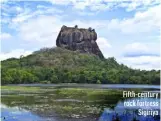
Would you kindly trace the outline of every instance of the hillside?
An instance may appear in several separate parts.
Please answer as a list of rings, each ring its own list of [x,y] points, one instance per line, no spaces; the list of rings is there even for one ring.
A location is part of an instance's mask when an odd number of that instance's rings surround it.
[[[25,57],[21,56],[20,59],[12,58],[5,60],[1,62],[1,83],[3,84],[7,84],[30,83],[94,83],[101,84],[99,83],[108,84],[117,84],[121,83],[132,84],[159,84],[160,82],[160,71],[154,71],[156,70],[148,71],[143,70],[143,71],[131,69],[126,66],[122,64],[118,64],[116,60],[112,57],[107,59],[101,59],[97,56],[90,54],[84,54],[56,47],[57,48],[44,48],[38,51],[36,51],[32,54],[28,56]]]

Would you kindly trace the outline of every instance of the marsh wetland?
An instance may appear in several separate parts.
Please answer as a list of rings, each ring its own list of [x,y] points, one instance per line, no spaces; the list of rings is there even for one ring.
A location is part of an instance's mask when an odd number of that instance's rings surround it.
[[[97,85],[97,88],[93,86],[89,86],[85,87],[81,86],[80,87],[76,86],[62,86],[58,85],[54,86],[50,85],[21,85],[13,86],[2,86],[1,89],[1,121],[23,121],[37,121],[98,121],[105,110],[106,109],[110,110],[114,110],[118,108],[123,108],[122,104],[125,99],[122,96],[122,91],[124,90],[147,91],[151,90],[152,91],[159,91],[159,86],[150,87],[149,89],[144,86],[145,88],[119,88],[121,87],[115,88],[104,88],[100,88],[100,85]]]

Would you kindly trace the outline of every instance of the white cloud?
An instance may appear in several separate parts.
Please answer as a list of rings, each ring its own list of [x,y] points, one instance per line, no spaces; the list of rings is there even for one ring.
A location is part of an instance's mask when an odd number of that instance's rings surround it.
[[[138,57],[126,57],[118,59],[119,61],[120,62],[125,64],[129,66],[130,67],[138,69],[142,69],[149,70],[154,69],[159,70],[160,68],[160,63],[161,59],[160,57],[148,56],[142,56]]]
[[[94,11],[108,10],[113,9],[120,8],[124,8],[128,11],[132,11],[138,9],[144,8],[144,9],[149,7],[153,5],[160,4],[160,0],[80,0],[82,1],[78,0],[60,0],[62,1],[58,0],[47,0],[53,4],[64,5],[72,5],[74,8],[79,9],[84,9],[88,7],[89,8]]]
[[[78,25],[78,27],[85,28],[91,27],[91,26],[96,29],[98,29],[105,25],[103,24],[105,23],[101,23],[98,21],[85,21],[85,22],[77,20],[75,21],[65,22],[61,21],[61,19],[59,17],[55,16],[45,16],[41,15],[43,16],[38,16],[37,18],[28,20],[28,22],[24,22],[20,24],[19,25],[17,29],[19,38],[22,40],[23,40],[34,43],[38,43],[42,45],[43,46],[49,46],[47,47],[55,46],[56,44],[56,39],[60,30],[60,28],[63,26],[61,25],[72,26]]]
[[[48,16],[39,16],[38,18],[34,19],[31,20],[26,23],[24,23],[20,24],[19,28],[19,32],[18,36],[23,40],[28,41],[34,43],[42,44],[42,46],[55,46],[55,44],[56,38],[61,27],[61,24],[60,24],[58,19],[56,17]]]
[[[137,42],[134,43],[126,45],[123,54],[124,52],[124,56],[140,56],[138,55],[142,54],[148,53],[148,48],[145,44]]]
[[[53,4],[63,5],[67,5],[71,3],[71,1],[75,2],[74,1],[76,0],[48,0],[47,1],[52,3]]]
[[[102,37],[98,37],[97,41],[96,41],[99,47],[105,58],[111,57],[110,56],[111,53],[109,51],[110,48],[112,48],[111,44],[109,42],[106,38]]]
[[[95,29],[100,29],[104,27],[105,25],[106,27],[106,23],[104,22],[102,22],[98,20],[93,20],[87,21],[73,20],[75,21],[66,22],[60,21],[63,23],[68,26],[73,26],[78,25],[78,27],[82,28],[86,28],[91,27]]]
[[[126,1],[122,2],[116,6],[119,7],[126,8],[127,13],[128,12],[139,9],[139,10],[144,9],[146,9],[154,5],[160,4],[160,0],[131,0],[130,2]]]
[[[103,28],[109,31],[116,31],[118,30],[125,34],[139,34],[147,32],[145,33],[150,33],[155,30],[156,31],[158,30],[159,32],[159,28],[161,25],[161,17],[157,15],[159,15],[161,10],[161,6],[160,5],[149,8],[148,10],[141,12],[135,12],[137,13],[133,16],[135,17],[127,18],[122,20],[118,19],[106,20],[97,20],[83,21],[81,22],[77,20],[74,20],[70,22],[65,22],[61,21],[62,23],[63,24],[68,23],[66,24],[72,23],[71,26],[73,26],[73,23],[78,24],[82,27],[84,27],[84,26],[81,25],[88,25],[86,27],[92,26],[94,29],[97,24],[97,28],[100,27],[105,27]],[[11,27],[17,24],[18,24],[18,25],[14,27],[18,27],[19,26],[19,23],[26,22],[24,21],[34,18],[32,17],[41,18],[38,16],[47,15],[45,14],[60,13],[64,12],[55,8],[48,7],[40,5],[39,5],[36,7],[39,9],[33,12],[30,9],[26,8],[25,9],[25,10],[12,19]],[[98,1],[92,0],[94,1],[87,1],[83,3],[88,4],[91,2],[94,4],[97,4],[99,7],[100,2]],[[52,1],[55,4],[63,4],[63,1],[59,1],[56,0]],[[67,0],[64,4],[76,3],[72,0],[67,2]],[[86,13],[86,15],[89,15],[85,12],[82,12],[78,11],[78,14],[83,15]],[[93,15],[91,11],[89,14]],[[85,24],[83,23],[87,23],[91,25],[89,25]],[[52,16],[53,15],[48,15],[48,16]],[[145,1],[144,5],[146,3]],[[30,23],[30,22],[31,21],[27,22]],[[93,24],[90,24],[91,22]],[[107,2],[106,0],[105,2]],[[56,18],[56,15],[55,16]]]
[[[22,12],[23,10],[24,9],[20,7],[16,7],[17,12]]]
[[[118,61],[121,63],[125,63],[124,64],[129,66],[130,67],[138,69],[142,69],[149,70],[154,69],[159,70],[160,68],[160,63],[161,59],[159,55],[160,55],[159,50],[159,44],[157,45],[158,44],[153,42],[149,43],[142,43],[136,42],[134,43],[133,43],[126,45],[124,50],[123,53],[124,55],[122,57],[118,57]]]
[[[32,53],[32,51],[27,51],[23,49],[15,49],[17,50],[13,50],[10,52],[6,53],[0,52],[0,60],[3,60],[14,57],[15,58],[19,58],[21,55],[26,56]]]
[[[147,10],[148,11],[140,12],[136,12],[136,13],[133,18],[129,18],[121,20],[115,19],[111,20],[108,25],[108,29],[111,30],[119,30],[123,33],[128,34],[133,34],[133,33],[135,34],[149,32],[149,33],[153,32],[153,30],[159,31],[159,30],[161,26],[161,17],[159,16],[157,15],[159,15],[161,10],[161,6],[159,4],[158,6],[152,7]]]
[[[136,11],[133,17],[129,18],[122,19],[102,20],[95,18],[95,20],[87,20],[85,19],[82,21],[75,19],[69,21],[65,21],[64,15],[61,16],[62,11],[58,9],[51,7],[39,5],[36,11],[34,11],[30,8],[25,8],[22,10],[18,8],[16,9],[19,11],[18,15],[11,20],[6,18],[5,17],[5,22],[2,18],[3,23],[10,21],[10,25],[8,26],[17,32],[16,37],[18,36],[20,41],[21,40],[23,44],[30,42],[29,44],[35,44],[36,46],[41,45],[41,47],[47,47],[56,46],[55,42],[59,31],[62,25],[71,26],[78,25],[79,28],[86,28],[91,27],[97,30],[96,32],[101,34],[97,41],[98,44],[105,57],[113,56],[117,57],[117,56],[110,54],[114,51],[120,51],[116,53],[122,54],[125,52],[132,52],[136,53],[145,52],[149,53],[151,51],[150,46],[143,43],[133,43],[126,46],[125,50],[121,49],[120,50],[113,45],[111,50],[109,51],[111,47],[110,43],[115,44],[116,42],[112,42],[112,39],[109,40],[105,39],[109,37],[111,32],[114,36],[118,36],[118,40],[121,38],[117,32],[119,31],[122,37],[124,37],[129,34],[132,40],[139,34],[141,35],[141,41],[144,40],[147,35],[155,35],[159,30],[161,23],[161,17],[159,16],[160,12],[160,5],[155,6],[148,8],[151,4],[156,4],[157,1],[152,0],[148,3],[144,2],[140,2],[140,0],[134,0],[138,3],[133,2],[129,4],[119,1],[117,2],[113,0],[94,0],[80,1],[76,2],[73,0],[66,1],[68,0],[51,0],[52,4],[67,5],[73,4],[71,5],[76,9],[80,9],[80,11],[75,11],[80,15],[90,15],[94,15],[96,11],[116,9],[116,8],[121,7],[125,8],[129,11],[137,9],[140,6],[147,8],[143,11]],[[148,68],[154,67],[155,69],[158,65],[158,59],[151,59],[150,62],[147,62],[146,59],[153,58],[159,58],[157,57],[147,56],[141,57],[125,58],[119,58],[124,64],[128,63],[127,64],[136,68],[140,67],[141,68]],[[1,53],[4,57],[10,57],[11,54],[16,56],[15,51],[7,54]],[[88,12],[82,11],[87,7],[93,11]],[[133,63],[133,61],[137,61],[138,59],[142,59],[142,63]],[[105,5],[101,1],[105,2],[111,2]],[[129,42],[126,39],[124,43]],[[159,46],[151,46],[156,48]],[[156,52],[156,50],[154,51],[151,52]],[[123,42],[119,42],[118,43],[122,43]]]
[[[88,2],[89,1],[81,1],[77,3],[75,0],[74,4],[74,8],[83,10],[83,8],[84,10],[86,6],[87,8]]]
[[[95,13],[91,12],[79,11],[76,12],[81,16],[93,16],[97,14],[95,11]]]
[[[97,40],[97,45],[98,43],[99,47],[103,49],[104,48],[111,48],[112,47],[109,43],[107,39],[102,37],[99,37]]]
[[[31,9],[27,8],[25,8],[23,12],[19,13],[17,16],[12,19],[12,23],[17,24],[23,22],[32,18],[38,15],[40,15],[44,13],[42,10],[33,11],[32,13]]]
[[[29,15],[20,15],[15,18],[12,19],[12,22],[16,23],[23,22],[26,20],[28,20],[28,19],[33,17],[35,15],[31,14]]]
[[[158,56],[160,55],[159,50],[159,44],[157,43],[152,42],[150,43],[145,43],[136,42],[126,45],[123,51],[123,56],[128,57],[143,56]]]
[[[13,36],[8,33],[1,33],[0,38],[1,42],[3,40],[7,40],[11,38]]]
[[[28,21],[28,20],[41,15],[48,15],[52,16],[54,14],[61,14],[64,12],[60,9],[58,9],[52,6],[36,5],[37,9],[35,9],[35,10],[28,6],[15,6],[17,5],[9,6],[8,4],[4,4],[2,8],[3,12],[2,10],[2,15],[6,17],[2,17],[2,22],[4,23],[10,22],[11,25],[16,24],[16,27],[20,25],[17,24],[21,24],[20,23]],[[12,16],[10,15],[14,13],[14,14],[16,15]],[[7,22],[6,21],[7,19]]]
[[[9,0],[0,0],[0,3],[4,3],[8,1]]]
[[[134,43],[126,45],[125,49],[128,51],[131,49],[132,50],[136,50],[147,51],[148,50],[147,46],[141,43],[137,42]]]

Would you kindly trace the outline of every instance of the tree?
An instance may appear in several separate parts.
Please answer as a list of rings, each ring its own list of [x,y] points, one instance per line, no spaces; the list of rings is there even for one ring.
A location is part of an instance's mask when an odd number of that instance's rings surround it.
[[[54,83],[59,83],[58,77],[56,75],[52,75],[50,79],[51,82]]]
[[[99,80],[98,79],[96,83],[98,84],[101,84],[101,81]]]
[[[19,59],[13,58],[8,59],[1,62],[1,80],[2,84],[6,84],[29,83],[41,83],[45,81],[47,82],[58,83],[95,83],[112,84],[110,83],[117,84],[122,84],[126,83],[131,84],[160,84],[160,71],[150,70],[152,71],[150,71],[135,69],[130,68],[122,64],[117,63],[116,58],[112,57],[105,59],[100,59],[99,57],[88,54],[78,53],[80,52],[75,52],[60,48],[45,48],[38,51],[37,51],[32,54],[25,57],[21,56]]]

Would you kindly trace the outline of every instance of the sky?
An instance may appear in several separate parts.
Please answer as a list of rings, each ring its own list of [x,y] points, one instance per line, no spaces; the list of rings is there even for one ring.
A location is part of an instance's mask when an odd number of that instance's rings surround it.
[[[73,27],[78,24],[78,28],[86,28],[93,27],[97,33],[97,43],[102,52],[106,58],[111,57],[115,57],[117,61],[135,69],[143,69],[147,70],[156,69],[156,70],[160,69],[160,41],[161,13],[160,15],[161,7],[160,0],[40,0],[42,1],[35,0],[29,1],[31,0],[1,0],[1,37],[0,35],[1,45],[0,60],[4,60],[8,58],[14,57],[18,58],[22,55],[26,56],[30,54],[34,51],[38,50],[45,47],[56,47],[56,39],[60,30],[63,25]]]

